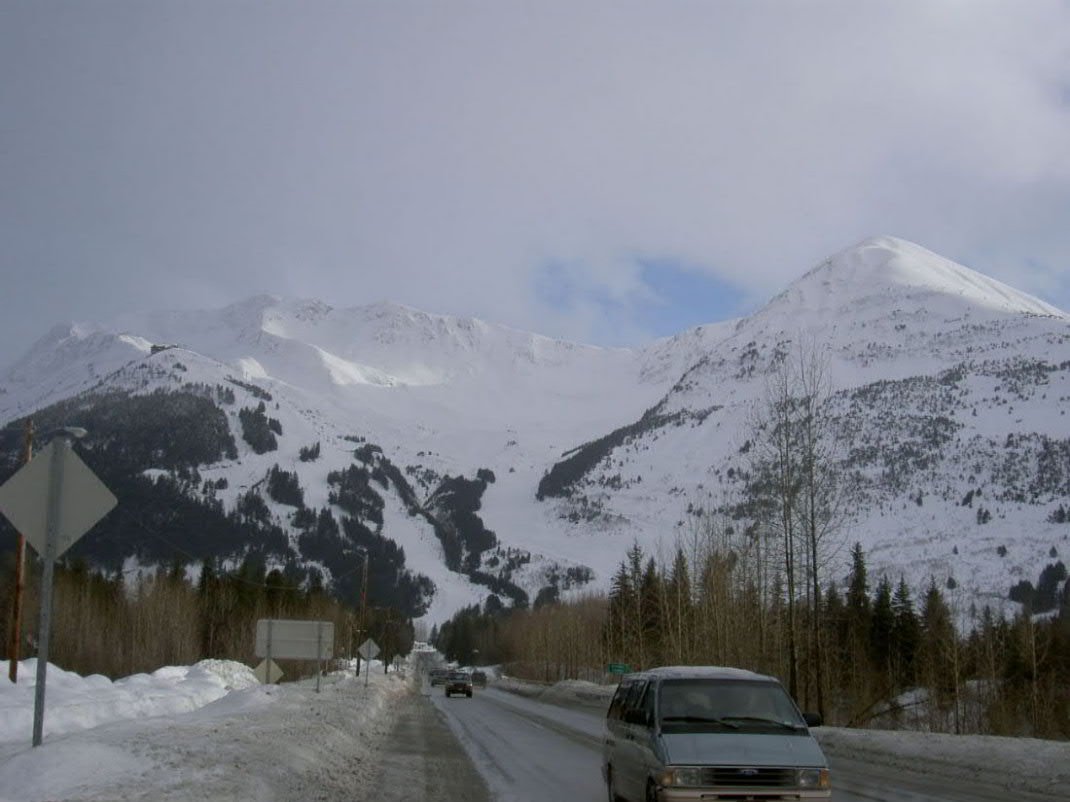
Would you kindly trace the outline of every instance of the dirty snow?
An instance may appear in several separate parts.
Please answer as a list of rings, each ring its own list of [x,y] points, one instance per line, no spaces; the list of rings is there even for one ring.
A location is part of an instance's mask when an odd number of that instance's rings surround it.
[[[0,683],[0,802],[56,800],[151,800],[236,799],[261,801],[303,799],[313,787],[319,800],[351,799],[353,792],[369,782],[377,769],[377,746],[389,729],[388,709],[411,686],[404,676],[372,670],[367,684],[347,670],[324,677],[317,695],[314,679],[274,686],[261,686],[247,666],[229,661],[203,661],[191,667],[170,667],[113,682],[102,676],[83,677],[49,666],[44,744],[32,749],[33,661],[22,662],[19,684]]]

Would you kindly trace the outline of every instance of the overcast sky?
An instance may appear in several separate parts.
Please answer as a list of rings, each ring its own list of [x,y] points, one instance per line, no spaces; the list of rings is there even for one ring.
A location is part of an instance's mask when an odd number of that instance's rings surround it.
[[[339,307],[387,300],[599,344],[632,344],[752,310],[824,257],[869,235],[894,233],[1070,310],[1070,3],[1065,0],[768,2],[384,1],[352,2],[0,0],[0,365],[10,363],[56,321],[109,319],[128,310],[217,307],[260,292],[319,298]]]

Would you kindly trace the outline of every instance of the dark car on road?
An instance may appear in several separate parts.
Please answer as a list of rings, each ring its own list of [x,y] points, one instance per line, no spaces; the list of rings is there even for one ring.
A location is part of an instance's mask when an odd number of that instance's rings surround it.
[[[474,685],[478,687],[485,688],[488,682],[487,674],[481,670],[475,670],[472,674],[472,680]]]
[[[447,680],[449,673],[448,669],[442,668],[431,669],[429,676],[430,684],[432,687],[445,684]]]
[[[454,694],[463,694],[471,699],[473,692],[472,676],[467,672],[460,671],[449,672],[445,685],[445,694],[448,698]]]

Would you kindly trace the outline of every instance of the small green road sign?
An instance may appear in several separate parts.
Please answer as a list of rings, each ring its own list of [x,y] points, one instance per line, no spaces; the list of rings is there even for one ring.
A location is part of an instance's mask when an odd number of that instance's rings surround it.
[[[612,663],[607,666],[608,673],[615,674],[627,674],[632,672],[631,666],[621,663]]]

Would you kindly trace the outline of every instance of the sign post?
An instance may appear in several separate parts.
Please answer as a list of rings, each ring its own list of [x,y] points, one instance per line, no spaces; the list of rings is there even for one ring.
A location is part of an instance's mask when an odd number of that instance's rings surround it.
[[[367,688],[370,672],[370,663],[372,659],[378,655],[380,650],[378,645],[374,640],[369,638],[361,644],[357,652],[365,659],[367,666],[365,674],[365,685]]]
[[[27,539],[43,559],[33,733],[33,747],[42,743],[48,656],[49,652],[54,564],[56,559],[117,504],[117,499],[69,447],[68,436],[80,436],[76,430],[65,430],[42,451],[38,458],[26,464],[0,488],[0,510]]]
[[[15,564],[15,581],[9,647],[10,656],[9,677],[12,683],[17,683],[17,674],[21,645],[22,598],[25,588],[25,548],[26,542],[25,535],[20,531],[17,536],[17,542]],[[25,427],[25,434],[23,454],[23,464],[28,463],[32,458],[33,435],[34,431],[32,419],[27,419]]]

